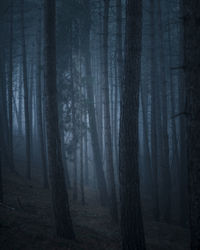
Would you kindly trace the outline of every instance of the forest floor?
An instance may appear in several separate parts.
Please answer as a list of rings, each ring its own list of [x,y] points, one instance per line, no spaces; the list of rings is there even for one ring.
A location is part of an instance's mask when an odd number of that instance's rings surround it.
[[[40,183],[35,181],[30,182],[20,176],[6,172],[4,175],[4,203],[0,205],[0,250],[30,250],[34,249],[41,250],[59,250],[63,249],[70,250],[116,250],[120,249],[120,235],[118,227],[112,225],[109,216],[107,209],[100,207],[96,198],[96,194],[89,189],[86,189],[86,195],[87,203],[84,207],[78,201],[75,205],[72,201],[71,212],[73,220],[74,228],[76,235],[76,241],[69,241],[61,239],[56,239],[54,233],[49,190],[42,189]],[[146,216],[145,221],[145,233],[147,245],[147,250],[189,250],[189,231],[180,227],[163,223],[154,222]]]

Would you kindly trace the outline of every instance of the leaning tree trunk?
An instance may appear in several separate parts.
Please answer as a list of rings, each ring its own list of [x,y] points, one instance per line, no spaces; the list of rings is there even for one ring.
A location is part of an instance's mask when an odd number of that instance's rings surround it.
[[[200,63],[200,49],[199,45],[200,41],[200,31],[199,27],[200,21],[200,1],[196,0],[191,1],[189,0],[183,0],[184,16],[184,47],[185,61],[184,65],[185,69],[185,79],[187,86],[187,98],[188,110],[184,111],[188,114],[188,131],[189,135],[188,139],[189,165],[188,163],[189,173],[189,182],[190,204],[190,216],[191,238],[191,250],[200,250],[200,97],[200,73],[199,69]]]
[[[29,179],[31,179],[31,159],[30,142],[31,144],[30,137],[30,128],[29,111],[31,112],[33,112],[29,110],[28,91],[28,87],[27,68],[27,62],[25,36],[24,17],[24,0],[21,0],[21,20],[22,38],[22,52],[23,70],[23,74],[24,92],[24,100],[25,118],[25,124],[26,142],[26,177]]]
[[[104,1],[104,25],[103,23],[104,29],[103,41],[104,69],[104,99],[105,103],[104,105],[105,127],[105,143],[106,155],[107,163],[108,179],[109,193],[110,211],[111,217],[113,221],[118,221],[118,212],[117,203],[116,190],[114,173],[113,158],[112,141],[111,128],[110,117],[110,113],[109,102],[110,104],[109,91],[108,70],[108,28],[109,6],[109,0],[105,0],[107,1]]]
[[[57,91],[56,80],[56,5],[55,0],[45,0],[44,10],[45,20],[44,32],[45,54],[45,78],[46,100],[46,112],[47,130],[48,152],[48,159],[50,175],[51,186],[52,202],[55,224],[57,236],[69,239],[74,239],[75,235],[73,230],[69,207],[68,196],[65,185],[64,173],[62,161],[61,146],[59,130],[58,119]]]
[[[121,106],[120,129],[119,159],[120,175],[120,189],[121,211],[121,229],[123,250],[145,250],[145,242],[141,207],[140,194],[139,166],[138,161],[138,150],[139,146],[138,137],[138,124],[139,102],[139,90],[141,70],[141,54],[142,32],[142,0],[133,0],[131,1],[127,1],[126,12],[126,29],[125,52],[125,56],[124,79],[121,88]]]

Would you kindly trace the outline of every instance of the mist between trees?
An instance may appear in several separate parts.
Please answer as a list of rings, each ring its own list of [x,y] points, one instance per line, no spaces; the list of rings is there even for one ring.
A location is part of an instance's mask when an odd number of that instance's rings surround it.
[[[78,239],[70,207],[74,204],[80,204],[80,211],[94,203],[106,210],[110,221],[121,236],[118,249],[130,250],[157,249],[165,249],[163,241],[161,248],[150,248],[147,226],[150,221],[158,226],[165,225],[170,234],[170,226],[177,226],[178,230],[185,230],[187,238],[191,232],[191,250],[200,250],[200,128],[199,124],[200,96],[200,75],[199,71],[200,49],[200,32],[199,28],[200,12],[200,4],[198,0],[176,0],[170,1],[156,0],[43,0],[10,0],[0,2],[0,45],[0,148],[0,192],[1,206],[6,207],[8,195],[4,189],[7,178],[13,174],[17,180],[20,175],[30,183],[34,182],[51,193],[53,228],[57,237],[72,240]]]

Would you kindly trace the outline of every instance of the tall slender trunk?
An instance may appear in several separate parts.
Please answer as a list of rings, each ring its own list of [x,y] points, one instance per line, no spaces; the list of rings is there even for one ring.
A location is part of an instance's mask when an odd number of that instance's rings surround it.
[[[141,208],[140,193],[139,167],[138,160],[138,150],[139,146],[138,137],[138,124],[139,102],[139,93],[141,70],[142,24],[142,1],[133,0],[131,1],[127,1],[126,12],[126,28],[125,51],[124,82],[122,82],[121,103],[120,132],[120,142],[119,146],[120,154],[119,162],[120,172],[120,188],[121,210],[121,224],[122,244],[123,250],[142,250],[146,249],[145,242]]]
[[[86,89],[87,89],[88,107],[89,121],[91,136],[93,151],[94,156],[95,168],[100,199],[102,205],[106,205],[108,198],[107,190],[104,172],[103,170],[102,159],[97,129],[97,125],[95,113],[94,100],[94,95],[92,81],[91,65],[90,46],[90,23],[91,21],[89,0],[85,0],[85,11],[86,9],[85,18],[85,26],[84,49],[84,53],[85,67],[87,80]]]
[[[189,217],[189,206],[187,205],[189,201],[188,192],[188,173],[187,164],[188,160],[187,149],[187,135],[186,130],[187,132],[187,128],[186,121],[187,123],[187,118],[185,115],[181,115],[179,119],[179,128],[180,134],[179,138],[180,158],[180,188],[179,186],[180,194],[180,205],[181,209],[180,218],[180,223],[185,226],[188,222],[189,221],[185,219]],[[186,92],[187,94],[186,87],[186,82],[184,78],[184,67],[183,69],[179,71],[179,76],[178,74],[179,80],[179,113],[183,113],[185,111],[186,107]],[[184,42],[183,44],[184,39],[183,18],[181,18],[182,22],[181,20],[179,31],[179,39],[180,43],[179,44],[180,48],[179,53],[179,65],[184,65]],[[184,17],[183,8],[183,2],[182,0],[178,0],[179,6],[180,11],[179,12],[180,17]]]
[[[69,207],[68,194],[65,185],[64,173],[62,161],[61,148],[60,133],[59,135],[58,114],[57,92],[56,77],[56,0],[45,0],[44,5],[44,16],[45,20],[44,31],[45,55],[45,79],[46,101],[46,114],[47,128],[48,150],[48,159],[51,185],[52,203],[54,215],[56,232],[58,237],[62,237],[68,239],[74,239],[75,235],[73,230]]]
[[[44,126],[43,122],[42,113],[42,103],[43,97],[42,99],[43,93],[41,83],[41,19],[39,19],[38,31],[37,48],[38,46],[37,57],[37,82],[36,86],[37,100],[37,115],[38,131],[40,148],[41,156],[41,160],[43,175],[43,186],[44,188],[48,188],[49,186],[48,182],[47,167],[45,144],[45,139],[43,127]]]
[[[4,141],[3,133],[2,133],[4,125],[3,127],[3,120],[5,119],[5,115],[3,105],[3,92],[1,87],[0,96],[0,125],[1,129],[0,134],[1,138],[0,145],[0,202],[3,202],[3,185],[2,168],[2,160],[3,148],[5,148]],[[0,86],[4,85],[2,75],[1,73],[0,80]],[[2,63],[1,52],[0,54],[0,67],[2,71]]]
[[[2,145],[0,145],[0,202],[3,202],[3,185],[2,170]]]
[[[173,153],[171,161],[172,163],[171,169],[175,169],[174,174],[175,181],[176,193],[178,196],[178,200],[180,197],[181,192],[180,187],[180,176],[181,178],[180,169],[180,165],[179,154],[178,145],[177,130],[176,123],[176,119],[171,119],[172,135],[172,151]],[[171,111],[171,115],[173,118],[175,111],[176,113],[175,91],[174,86],[174,82],[172,70],[170,70],[169,74],[170,80],[169,78],[170,85],[169,83],[170,89],[170,97]],[[169,60],[170,68],[173,67],[172,48],[171,34],[170,15],[170,5],[167,9],[168,21],[168,42],[169,56]],[[179,200],[178,201],[178,205],[180,206],[176,206],[177,213],[180,214],[182,209],[180,205],[181,205]],[[175,197],[176,199],[177,201],[177,197]]]
[[[86,186],[87,185],[89,185],[89,175],[88,160],[88,123],[87,119],[88,117],[87,106],[85,102],[84,116],[84,120],[86,128],[84,139],[84,144],[85,154],[84,152],[85,159],[84,166],[85,172],[84,176]],[[87,95],[85,92],[85,99],[87,99]],[[85,91],[86,93],[86,90]],[[87,103],[87,100],[86,101]]]
[[[2,131],[4,131],[2,134],[2,141],[4,141],[4,144],[2,150],[2,158],[3,164],[5,161],[8,166],[10,162],[9,156],[10,158],[9,151],[9,144],[8,140],[9,136],[9,125],[7,99],[7,87],[6,89],[7,84],[5,70],[5,66],[3,63],[5,59],[4,51],[2,49],[2,54],[0,54],[1,58],[0,56],[0,80],[2,84],[0,86],[0,90],[1,97],[0,95],[0,100],[2,103],[2,107],[0,110],[2,114]]]
[[[78,140],[77,136],[77,132],[76,125],[77,127],[76,120],[76,116],[75,97],[75,83],[74,78],[73,59],[73,46],[72,48],[73,40],[73,25],[71,20],[70,31],[70,39],[71,43],[70,54],[70,59],[69,57],[70,63],[70,67],[71,85],[71,92],[72,118],[72,123],[73,129],[72,127],[73,141],[73,169],[74,173],[73,180],[73,199],[76,200],[77,200],[78,196],[77,175],[77,140]]]
[[[112,140],[111,131],[110,111],[109,102],[110,104],[109,91],[108,70],[108,29],[109,7],[109,0],[105,0],[104,3],[104,27],[103,44],[104,54],[103,52],[104,58],[104,99],[105,103],[104,105],[105,127],[105,145],[106,153],[108,181],[109,190],[110,212],[113,221],[118,221],[118,212],[117,203],[116,190],[114,173],[113,160]]]
[[[23,133],[22,118],[22,112],[23,102],[22,104],[23,98],[22,99],[23,91],[23,87],[22,72],[22,67],[20,63],[19,76],[19,98],[18,105],[19,121],[19,134],[21,137]]]
[[[170,172],[169,153],[169,148],[168,127],[168,115],[167,98],[167,94],[166,71],[164,61],[165,63],[164,57],[165,59],[164,50],[164,38],[162,24],[162,13],[160,1],[158,1],[158,30],[160,38],[159,43],[159,61],[160,65],[161,81],[161,89],[162,111],[162,137],[163,141],[162,144],[163,148],[162,161],[162,181],[163,185],[162,190],[164,195],[163,196],[164,221],[169,222],[171,213],[171,176]]]
[[[99,49],[99,78],[98,85],[99,89],[98,90],[98,94],[99,98],[98,99],[99,103],[98,118],[98,126],[99,138],[100,148],[102,156],[103,159],[104,155],[104,137],[100,135],[103,135],[103,95],[102,85],[103,79],[103,55],[102,57],[103,52],[102,43],[103,25],[103,18],[101,10],[102,10],[103,2],[104,1],[99,1],[99,12],[98,14],[99,18],[98,23],[99,21],[99,34],[98,38],[99,44],[98,43]]]
[[[26,46],[25,37],[24,18],[24,0],[21,0],[21,23],[22,41],[22,52],[23,70],[23,75],[24,93],[24,100],[25,118],[25,125],[26,143],[26,177],[29,179],[31,179],[31,159],[30,140],[30,124],[29,111],[31,112],[29,109],[28,92],[28,88],[27,69],[27,63]]]
[[[122,80],[123,72],[123,65],[122,46],[122,1],[120,0],[116,0],[116,25],[117,23],[116,32],[116,75],[115,94],[115,98],[114,125],[114,129],[115,147],[115,151],[116,165],[118,165],[118,158],[119,152],[118,154],[119,149],[118,145],[119,133],[119,121],[118,117],[119,109],[119,103],[120,95],[119,97],[120,85]]]
[[[159,195],[158,174],[158,153],[157,146],[158,148],[157,137],[156,135],[158,130],[157,118],[158,114],[156,105],[159,105],[159,103],[156,103],[156,68],[157,64],[156,64],[155,43],[155,0],[151,0],[151,20],[150,18],[151,26],[151,55],[150,53],[151,61],[151,162],[153,174],[153,207],[154,217],[157,222],[160,218],[159,201]]]
[[[81,106],[80,118],[81,122],[80,127],[81,125],[80,130],[80,183],[81,199],[82,205],[85,205],[85,200],[84,183],[84,172],[83,155],[83,130],[82,126],[83,126],[82,124],[83,120],[82,122],[83,116],[83,110]],[[82,86],[80,89],[80,93],[82,93]],[[80,102],[81,104],[81,99]]]
[[[13,155],[13,0],[11,0],[11,7],[10,12],[11,10],[10,17],[10,55],[9,62],[10,66],[9,71],[9,78],[8,93],[9,101],[8,99],[9,107],[9,153],[10,163],[9,165],[11,170],[13,170],[15,169]]]
[[[28,94],[29,110],[29,116],[30,132],[30,145],[31,149],[30,149],[33,154],[33,117],[34,111],[33,100],[34,96],[32,95],[34,95],[33,90],[34,92],[34,78],[33,80],[34,74],[34,64],[33,59],[34,61],[33,56],[30,60],[30,68],[29,73],[28,90],[29,93]]]
[[[144,150],[145,164],[146,168],[144,169],[145,173],[144,172],[145,180],[145,184],[147,188],[147,190],[152,190],[153,181],[152,172],[151,160],[150,153],[149,143],[148,126],[148,112],[147,103],[148,99],[147,86],[143,86],[144,83],[141,83],[141,99],[142,109],[143,127],[144,145]]]
[[[200,73],[199,69],[200,61],[200,46],[199,48],[200,34],[199,24],[200,18],[200,2],[197,0],[191,1],[187,0],[183,0],[184,36],[184,50],[185,60],[184,64],[185,70],[185,78],[187,93],[186,91],[187,101],[187,106],[185,112],[187,114],[188,122],[187,120],[188,130],[188,164],[189,175],[190,215],[191,243],[191,249],[196,250],[200,249],[200,218],[199,214],[200,208],[200,143],[200,99]]]

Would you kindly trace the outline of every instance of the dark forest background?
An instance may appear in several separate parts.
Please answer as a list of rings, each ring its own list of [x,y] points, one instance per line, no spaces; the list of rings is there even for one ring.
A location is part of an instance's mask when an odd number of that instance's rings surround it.
[[[200,250],[200,75],[199,71],[200,55],[200,2],[196,0],[73,0],[11,0],[7,1],[1,0],[0,5],[0,249],[121,249],[125,250],[164,249],[185,249]]]

